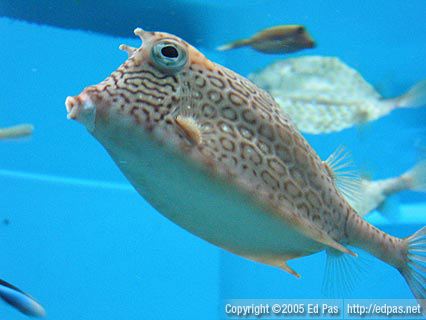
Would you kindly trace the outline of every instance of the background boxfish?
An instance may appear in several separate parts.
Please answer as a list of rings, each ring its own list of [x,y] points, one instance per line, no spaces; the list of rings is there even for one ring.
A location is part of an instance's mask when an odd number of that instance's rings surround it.
[[[340,59],[335,57],[317,56],[304,56],[274,62],[263,69],[250,75],[249,79],[272,95],[284,112],[288,114],[299,130],[306,133],[317,134],[335,132],[381,118],[397,108],[421,107],[426,105],[426,80],[421,81],[402,96],[387,99],[382,97],[357,71],[343,63]]]

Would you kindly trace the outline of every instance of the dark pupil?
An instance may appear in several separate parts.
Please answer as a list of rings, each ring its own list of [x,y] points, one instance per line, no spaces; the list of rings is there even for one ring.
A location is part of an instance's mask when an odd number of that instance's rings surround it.
[[[161,49],[161,54],[162,52],[163,56],[170,58],[177,58],[178,56],[178,52],[176,48],[172,46],[168,45],[170,46],[166,46]]]

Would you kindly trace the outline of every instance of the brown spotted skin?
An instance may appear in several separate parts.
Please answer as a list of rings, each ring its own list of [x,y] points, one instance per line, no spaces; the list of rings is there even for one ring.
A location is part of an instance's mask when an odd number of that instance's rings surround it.
[[[337,242],[343,244],[350,243],[364,248],[397,267],[406,258],[395,255],[392,251],[401,251],[400,240],[375,229],[358,216],[338,191],[319,157],[268,93],[260,89],[248,80],[228,69],[210,61],[194,48],[179,38],[169,34],[142,32],[143,46],[129,51],[129,59],[100,84],[86,88],[82,95],[89,96],[92,102],[101,108],[97,107],[96,126],[108,122],[112,115],[121,117],[136,127],[150,133],[159,144],[169,146],[203,167],[209,172],[223,179],[249,194],[266,207],[271,208],[270,212],[296,224],[304,224],[305,230],[313,234],[318,230]],[[183,47],[189,58],[184,68],[176,73],[165,72],[156,67],[150,56],[151,46],[160,39],[171,39]],[[192,117],[200,129],[199,143],[194,143],[176,123],[177,116]]]
[[[197,59],[177,75],[165,75],[146,64],[137,66],[134,61],[140,59],[138,52],[102,83],[86,90],[94,101],[112,101],[113,105],[119,107],[120,112],[130,115],[136,124],[143,126],[148,130],[161,127],[179,137],[178,144],[194,157],[201,155],[206,164],[212,165],[214,170],[227,176],[237,178],[252,194],[261,189],[263,200],[291,208],[300,215],[318,225],[334,239],[339,240],[344,239],[344,230],[339,226],[344,225],[346,214],[341,215],[342,207],[349,207],[336,190],[323,167],[320,159],[287,117],[282,114],[279,108],[268,93],[256,87],[252,82],[221,66],[206,62],[197,55]],[[202,140],[201,145],[190,145],[183,133],[176,130],[175,120],[177,115],[184,113],[193,116],[201,128]],[[189,50],[194,50],[185,44]]]

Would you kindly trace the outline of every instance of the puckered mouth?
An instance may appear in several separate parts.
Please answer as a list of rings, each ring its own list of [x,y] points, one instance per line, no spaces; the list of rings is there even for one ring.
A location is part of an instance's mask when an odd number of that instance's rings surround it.
[[[76,120],[78,115],[79,110],[78,105],[80,104],[79,102],[79,98],[78,96],[74,97],[68,96],[66,99],[65,104],[68,114],[67,113],[67,118],[69,119]]]
[[[83,93],[81,95],[73,97],[69,96],[66,98],[65,105],[68,113],[67,118],[70,119],[75,120],[81,123],[91,132],[94,130],[95,126],[96,110],[95,106],[87,94]]]

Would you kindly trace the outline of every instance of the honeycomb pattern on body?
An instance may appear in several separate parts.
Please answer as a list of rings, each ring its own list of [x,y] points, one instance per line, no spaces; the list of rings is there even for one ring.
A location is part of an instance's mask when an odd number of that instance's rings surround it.
[[[181,40],[180,44],[186,48],[192,57],[186,67],[178,73],[169,75],[162,73],[151,62],[140,63],[146,57],[148,48],[141,47],[134,52],[128,60],[100,84],[86,89],[97,103],[110,104],[113,112],[132,117],[135,124],[147,130],[156,132],[160,142],[173,141],[173,145],[195,161],[203,163],[206,167],[235,184],[263,202],[271,205],[276,208],[284,208],[286,212],[306,219],[338,241],[346,239],[345,230],[346,220],[350,214],[355,214],[349,205],[336,189],[332,180],[324,168],[322,161],[269,94],[255,86],[253,83],[230,70],[207,60],[191,46]],[[193,118],[200,130],[201,140],[199,144],[193,144],[175,122],[178,115]]]

